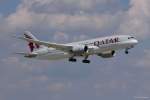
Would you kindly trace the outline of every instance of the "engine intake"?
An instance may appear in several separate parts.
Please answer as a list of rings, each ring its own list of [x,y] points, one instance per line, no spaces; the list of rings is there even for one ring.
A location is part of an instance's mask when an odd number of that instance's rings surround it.
[[[110,52],[106,52],[98,54],[98,56],[101,56],[103,58],[110,58],[114,57],[115,53],[115,51],[108,51]]]

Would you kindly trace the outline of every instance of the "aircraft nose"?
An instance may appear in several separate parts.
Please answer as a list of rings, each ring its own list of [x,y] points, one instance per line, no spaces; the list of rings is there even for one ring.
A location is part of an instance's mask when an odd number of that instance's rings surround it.
[[[138,45],[138,40],[134,39],[133,41],[132,39],[132,43],[136,45],[137,43]]]

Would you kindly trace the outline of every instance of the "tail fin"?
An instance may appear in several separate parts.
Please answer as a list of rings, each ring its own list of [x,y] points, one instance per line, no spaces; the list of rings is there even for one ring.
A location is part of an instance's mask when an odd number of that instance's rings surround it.
[[[29,42],[28,45],[31,52],[33,52],[35,49],[39,49],[40,47],[40,45],[32,43],[33,42]],[[32,32],[26,31],[24,33],[24,37],[29,39],[38,40],[33,34],[30,33]]]

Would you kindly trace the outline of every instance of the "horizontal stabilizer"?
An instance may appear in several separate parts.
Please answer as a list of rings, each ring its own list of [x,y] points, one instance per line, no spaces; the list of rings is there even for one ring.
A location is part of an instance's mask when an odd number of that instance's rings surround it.
[[[22,55],[25,57],[29,58],[33,58],[37,56],[37,54],[30,53],[26,53],[20,52],[19,53],[15,53],[15,54]]]

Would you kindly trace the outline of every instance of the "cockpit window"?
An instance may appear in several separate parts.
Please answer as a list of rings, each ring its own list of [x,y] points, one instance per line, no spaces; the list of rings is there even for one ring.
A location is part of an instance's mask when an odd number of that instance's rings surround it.
[[[134,37],[128,37],[128,39],[134,39]]]

